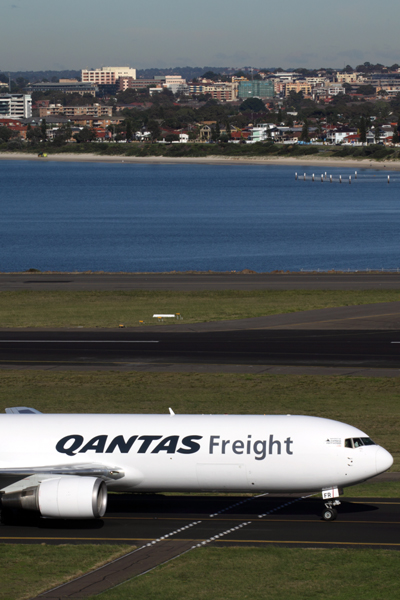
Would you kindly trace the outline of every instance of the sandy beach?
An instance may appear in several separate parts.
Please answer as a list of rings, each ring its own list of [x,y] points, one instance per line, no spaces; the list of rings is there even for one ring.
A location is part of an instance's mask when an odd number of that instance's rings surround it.
[[[264,157],[224,157],[216,156],[185,158],[181,157],[176,158],[153,156],[144,157],[122,156],[109,156],[93,154],[80,154],[70,153],[50,154],[44,158],[34,154],[3,152],[0,155],[0,160],[12,160],[66,162],[94,162],[117,163],[156,164],[183,164],[230,165],[234,164],[241,165],[283,165],[290,166],[338,167],[361,169],[373,169],[391,171],[400,171],[400,161],[377,161],[366,159],[319,158],[315,156],[307,156],[296,158],[276,157],[272,158]]]

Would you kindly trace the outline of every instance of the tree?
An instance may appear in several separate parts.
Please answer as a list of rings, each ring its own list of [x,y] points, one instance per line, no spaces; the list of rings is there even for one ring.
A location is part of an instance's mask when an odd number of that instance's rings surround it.
[[[375,95],[376,91],[376,89],[373,85],[369,84],[360,86],[359,87],[357,91],[358,93],[363,95],[370,96]]]
[[[150,120],[149,121],[146,126],[151,135],[151,139],[154,140],[158,139],[160,137],[161,133],[160,127],[156,120]]]
[[[132,121],[128,120],[126,122],[126,139],[127,141],[131,140],[133,135],[131,122]]]
[[[41,122],[40,131],[41,129],[41,136],[44,142],[45,141],[47,140],[47,132],[46,119],[43,118]]]
[[[78,132],[79,133],[74,134],[73,138],[75,139],[77,143],[84,143],[92,141],[96,139],[96,132],[95,130],[88,127],[85,127]]]
[[[294,126],[294,122],[293,117],[292,115],[287,115],[286,119],[285,124],[287,127],[292,127]]]
[[[4,126],[1,126],[0,129],[0,141],[3,142],[8,142],[13,136],[13,131],[8,128]]]
[[[362,116],[360,120],[359,126],[360,142],[362,143],[366,143],[366,122],[364,117]]]
[[[393,133],[392,142],[394,144],[398,144],[399,142],[399,133],[397,129],[395,129]]]
[[[169,143],[171,143],[174,141],[179,141],[179,135],[170,133],[165,136],[165,141]]]
[[[302,129],[301,136],[301,141],[307,142],[311,141],[309,139],[309,127],[307,119],[305,119],[304,122]]]
[[[254,97],[252,98],[247,98],[239,107],[240,111],[263,112],[267,111],[264,102],[259,98]]]
[[[375,143],[378,143],[380,139],[380,127],[378,123],[375,123],[374,130],[374,137]]]
[[[53,145],[58,146],[62,146],[71,139],[72,133],[71,125],[68,123],[64,125],[58,129],[55,136],[53,140]]]
[[[229,141],[231,138],[231,126],[229,120],[226,123],[226,128],[225,126],[226,131],[226,135]]]

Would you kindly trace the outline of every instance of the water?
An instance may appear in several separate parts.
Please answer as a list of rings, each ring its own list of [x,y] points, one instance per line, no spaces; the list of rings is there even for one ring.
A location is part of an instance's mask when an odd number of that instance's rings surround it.
[[[89,163],[58,163],[43,161],[0,161],[0,272],[21,271],[30,268],[57,271],[168,271],[204,270],[225,271],[251,269],[256,271],[334,269],[397,269],[400,265],[400,173],[391,173],[391,184],[387,184],[387,172],[358,169],[358,179],[354,181],[354,169],[274,166],[226,165],[165,165]],[[321,184],[319,175],[327,170],[328,180]],[[308,181],[302,181],[304,171],[308,173]],[[312,172],[316,173],[316,182],[311,181]],[[342,185],[338,183],[340,173],[343,179]],[[335,181],[329,184],[330,173]],[[300,173],[296,182],[294,172]],[[353,181],[347,184],[350,173]]]

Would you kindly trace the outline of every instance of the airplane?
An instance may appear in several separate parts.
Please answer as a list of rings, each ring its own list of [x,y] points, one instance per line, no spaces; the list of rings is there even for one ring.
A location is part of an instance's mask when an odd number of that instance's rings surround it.
[[[72,519],[102,518],[107,510],[107,491],[124,492],[242,492],[291,493],[308,491],[322,494],[324,505],[322,517],[326,522],[335,520],[343,488],[361,483],[389,469],[394,462],[391,454],[371,440],[366,433],[352,426],[326,418],[292,415],[177,415],[169,408],[169,414],[44,414],[30,407],[6,408],[6,414],[0,416],[0,489],[2,509],[35,511],[45,518]]]

